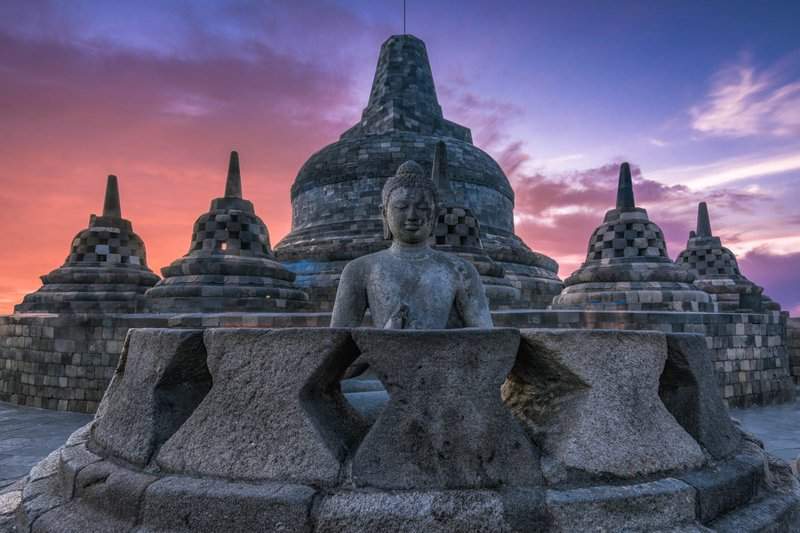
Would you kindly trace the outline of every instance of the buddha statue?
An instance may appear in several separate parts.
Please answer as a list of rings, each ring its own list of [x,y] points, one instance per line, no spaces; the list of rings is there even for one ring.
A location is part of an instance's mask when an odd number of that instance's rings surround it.
[[[436,184],[424,174],[420,165],[411,160],[400,165],[395,175],[389,178],[383,187],[381,212],[384,226],[384,236],[393,242],[388,249],[360,257],[347,264],[341,276],[336,296],[331,323],[331,327],[356,327],[362,324],[366,310],[369,309],[374,326],[392,329],[437,329],[467,327],[492,328],[492,320],[480,275],[471,263],[455,255],[433,250],[428,243],[436,218],[438,205]]]

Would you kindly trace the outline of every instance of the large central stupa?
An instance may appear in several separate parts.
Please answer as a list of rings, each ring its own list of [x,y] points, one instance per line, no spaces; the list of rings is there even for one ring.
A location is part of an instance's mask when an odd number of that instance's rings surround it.
[[[503,302],[503,307],[544,308],[563,287],[557,276],[558,264],[550,258],[532,251],[514,233],[514,193],[502,169],[488,154],[472,144],[471,130],[444,118],[436,93],[432,74],[424,42],[412,35],[397,35],[388,39],[382,46],[369,100],[360,122],[342,134],[340,140],[315,153],[302,167],[291,190],[293,212],[292,230],[275,248],[276,257],[297,274],[297,283],[310,291],[310,299],[320,310],[331,309],[341,269],[352,259],[388,247],[389,243],[383,236],[380,213],[381,191],[384,183],[403,161],[415,160],[428,170],[432,167],[435,144],[441,140],[446,144],[451,185],[456,201],[469,209],[479,221],[483,246],[488,254],[505,272],[505,277],[520,290],[520,299],[510,304]]]

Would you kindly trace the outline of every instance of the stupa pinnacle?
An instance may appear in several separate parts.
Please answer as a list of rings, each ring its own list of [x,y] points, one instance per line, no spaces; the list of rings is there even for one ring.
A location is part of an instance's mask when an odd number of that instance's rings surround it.
[[[73,238],[69,256],[61,267],[41,277],[44,285],[36,292],[26,295],[23,301],[14,308],[16,313],[35,312],[62,313],[134,313],[141,307],[142,297],[146,290],[158,281],[158,277],[147,267],[144,242],[133,231],[131,222],[122,218],[117,177],[109,174],[107,181],[102,216],[91,214],[88,227]]]
[[[302,167],[292,187],[292,230],[276,247],[276,257],[298,275],[298,284],[309,289],[311,298],[319,310],[331,309],[341,270],[348,261],[387,247],[390,243],[384,239],[379,209],[382,186],[403,161],[415,160],[425,169],[432,169],[435,146],[440,140],[447,148],[447,166],[453,198],[469,209],[480,223],[481,238],[486,254],[505,270],[505,276],[521,292],[515,307],[544,307],[561,288],[555,261],[530,250],[514,233],[514,193],[502,169],[489,155],[473,145],[470,130],[445,118],[438,100],[425,44],[413,35],[394,35],[382,44],[369,100],[358,123],[342,134],[339,140],[315,153]]]
[[[763,289],[749,280],[741,274],[735,255],[730,249],[722,246],[721,239],[712,234],[709,214],[706,202],[700,202],[698,208],[696,231],[691,234],[687,242],[687,248],[678,255],[676,263],[696,277],[693,285],[715,296],[720,311],[748,312],[781,309],[778,305],[763,294]]]
[[[590,238],[586,261],[565,282],[565,289],[553,300],[552,308],[559,309],[701,311],[715,311],[715,305],[709,295],[691,285],[695,275],[676,266],[668,257],[663,233],[659,227],[649,220],[646,210],[636,207],[629,163],[623,163],[620,168],[616,208],[607,212],[602,223]]]
[[[224,197],[212,200],[209,212],[199,217],[195,223],[189,253],[161,270],[165,278],[146,293],[149,310],[157,312],[195,313],[202,312],[304,310],[307,304],[307,295],[293,285],[294,275],[275,260],[270,245],[267,227],[255,213],[252,202],[243,198],[238,153],[233,151],[230,157]]]

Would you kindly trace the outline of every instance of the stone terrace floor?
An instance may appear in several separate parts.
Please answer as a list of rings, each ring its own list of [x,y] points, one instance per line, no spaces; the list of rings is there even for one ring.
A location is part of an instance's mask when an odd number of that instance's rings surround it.
[[[53,450],[65,442],[68,436],[75,430],[91,420],[91,415],[46,410],[26,407],[0,402],[0,490],[27,474],[31,467]],[[744,428],[762,440],[768,451],[792,463],[800,456],[800,399],[794,403],[764,407],[731,410],[731,415],[740,422]]]

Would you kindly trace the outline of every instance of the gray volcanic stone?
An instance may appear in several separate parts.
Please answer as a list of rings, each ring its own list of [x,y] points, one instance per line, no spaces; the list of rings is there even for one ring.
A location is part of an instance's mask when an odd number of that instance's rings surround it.
[[[310,487],[280,483],[272,483],[253,485],[232,483],[221,480],[166,477],[150,485],[146,491],[142,505],[141,525],[136,529],[136,533],[176,532],[195,532],[234,533],[263,531],[286,532],[307,532],[311,530],[310,515],[312,501],[315,491]]]
[[[145,247],[141,238],[134,232],[130,221],[122,218],[121,213],[117,177],[110,174],[108,178],[102,217],[91,214],[88,228],[77,234],[71,242],[70,252],[62,266],[41,277],[43,286],[35,292],[25,296],[23,302],[15,306],[15,313],[45,312],[52,313],[133,313],[140,309],[145,291],[158,281],[158,277],[147,267]]]
[[[553,309],[688,311],[716,312],[716,305],[709,295],[693,286],[694,274],[675,265],[669,257],[663,232],[648,216],[646,210],[635,206],[631,171],[628,162],[620,166],[617,206],[606,213],[603,222],[590,237],[586,261],[564,282],[565,288],[550,304]]]
[[[142,467],[147,464],[155,451],[184,423],[211,388],[211,378],[206,363],[206,355],[202,330],[134,329],[128,334],[127,345],[103,402],[101,413],[94,426],[92,440],[104,452]]]
[[[691,232],[685,249],[676,257],[676,263],[696,277],[694,283],[696,287],[714,295],[719,307],[720,311],[739,312],[757,312],[781,308],[763,294],[763,288],[755,284],[741,274],[735,254],[729,249],[722,246],[720,238],[712,234],[708,209],[705,201],[698,204],[697,227],[696,232]]]
[[[355,485],[393,489],[460,488],[490,488],[505,485],[536,485],[541,483],[537,452],[518,423],[500,400],[499,388],[514,363],[519,340],[519,333],[513,329],[432,331],[356,329],[352,334],[362,356],[386,387],[391,398],[361,444],[353,460],[352,474]]]
[[[757,495],[760,484],[764,476],[764,468],[762,462],[750,456],[742,454],[732,459],[715,464],[703,469],[677,475],[678,478],[696,489],[697,511],[698,518],[702,523],[707,523],[728,512],[747,503]]]
[[[702,464],[704,457],[699,445],[675,421],[658,397],[659,380],[667,355],[665,336],[661,333],[600,330],[522,330],[518,362],[503,389],[503,399],[525,423],[544,453],[542,461],[545,475],[552,481],[562,480],[570,471],[590,476],[629,478],[677,469],[696,467]]]
[[[341,271],[349,260],[387,248],[389,243],[383,238],[380,216],[380,195],[384,182],[404,160],[416,160],[427,171],[431,168],[434,148],[440,140],[446,144],[448,156],[447,165],[455,200],[469,211],[480,224],[480,237],[486,252],[506,273],[506,277],[523,295],[513,304],[518,307],[545,307],[563,286],[557,276],[558,265],[552,259],[532,251],[515,235],[513,218],[514,194],[502,169],[488,154],[473,145],[470,130],[446,119],[439,104],[425,44],[413,35],[394,35],[382,44],[370,96],[359,123],[342,134],[339,140],[313,154],[300,170],[292,187],[292,230],[276,247],[276,257],[297,275],[297,284],[308,288],[316,310],[330,310]]]
[[[635,485],[615,486],[602,486],[561,490],[548,490],[546,494],[547,509],[552,519],[552,531],[567,532],[611,532],[621,531],[640,532],[663,531],[686,531],[681,525],[695,531],[695,495],[692,487],[676,479],[666,478],[660,480]]]
[[[212,200],[209,211],[198,218],[194,225],[190,247],[188,253],[162,269],[163,279],[146,293],[148,310],[152,312],[186,313],[209,312],[289,312],[307,310],[307,295],[294,284],[295,274],[276,261],[270,246],[269,232],[263,221],[256,215],[252,202],[243,198],[238,153],[233,151],[230,158],[224,197]]]
[[[279,330],[245,329],[210,329],[205,332],[208,362],[214,385],[210,392],[188,420],[162,447],[157,458],[158,464],[168,471],[251,480],[275,480],[331,484],[338,479],[341,463],[363,433],[362,421],[342,396],[339,383],[345,371],[359,354],[347,330],[327,328],[299,328]]]
[[[543,491],[534,489],[515,489],[506,491],[470,490],[383,492],[346,492],[325,497],[321,502],[315,531],[319,533],[357,533],[364,532],[403,533],[413,531],[431,533],[524,532],[543,531],[547,527],[543,506]]]
[[[717,383],[716,374],[707,348],[705,336],[698,334],[667,334],[668,358],[663,372],[660,378],[659,395],[665,406],[686,431],[693,437],[717,460],[733,454],[741,445],[741,435],[734,425],[723,402]]]

